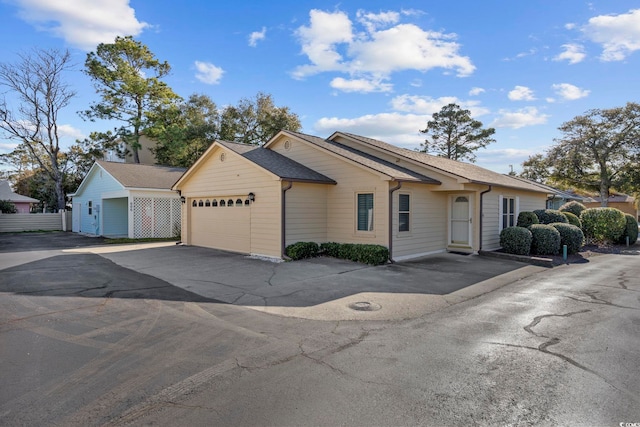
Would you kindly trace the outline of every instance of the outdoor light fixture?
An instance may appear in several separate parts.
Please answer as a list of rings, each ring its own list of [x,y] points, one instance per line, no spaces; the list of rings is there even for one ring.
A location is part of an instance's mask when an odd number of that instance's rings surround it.
[[[186,203],[186,199],[185,196],[181,196],[180,199],[181,203],[184,203],[182,204]]]
[[[250,202],[254,202],[255,200],[255,194],[252,192],[248,194],[248,199]]]

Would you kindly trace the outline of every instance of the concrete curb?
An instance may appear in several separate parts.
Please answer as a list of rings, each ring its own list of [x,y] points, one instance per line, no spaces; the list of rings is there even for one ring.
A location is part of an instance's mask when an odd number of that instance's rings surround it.
[[[479,255],[484,256],[495,258],[507,259],[517,261],[534,265],[548,268],[552,268],[556,265],[553,259],[549,258],[530,256],[511,254],[501,252],[485,251],[479,251]]]
[[[414,319],[480,296],[522,279],[526,278],[541,272],[546,271],[546,267],[530,265],[475,284],[446,295],[440,295],[384,293],[359,293],[310,307],[244,306],[257,311],[282,316],[314,320],[333,321],[397,321]],[[363,310],[354,310],[348,305],[365,302],[379,308],[371,311]]]

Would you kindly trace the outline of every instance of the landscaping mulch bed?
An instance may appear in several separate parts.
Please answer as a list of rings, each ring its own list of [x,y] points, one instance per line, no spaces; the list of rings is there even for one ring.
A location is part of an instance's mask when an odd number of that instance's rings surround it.
[[[628,247],[625,245],[585,245],[579,253],[568,255],[565,261],[561,255],[549,256],[528,256],[508,254],[501,251],[481,251],[480,255],[509,259],[546,267],[551,267],[566,264],[575,264],[588,262],[589,258],[605,254],[633,255],[640,256],[640,240],[634,244]]]

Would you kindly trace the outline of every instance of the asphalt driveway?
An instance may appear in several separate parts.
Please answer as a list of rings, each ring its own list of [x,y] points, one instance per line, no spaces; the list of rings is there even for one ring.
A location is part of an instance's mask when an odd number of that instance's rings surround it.
[[[275,262],[217,250],[175,244],[171,242],[131,245],[104,245],[104,240],[62,232],[58,233],[18,233],[0,234],[0,270],[4,269],[0,281],[2,290],[14,292],[45,292],[80,296],[140,298],[223,303],[244,306],[279,315],[320,319],[399,319],[416,317],[425,313],[489,291],[515,279],[533,274],[541,269],[518,262],[471,255],[444,253],[409,261],[375,267],[326,257],[292,262]]]

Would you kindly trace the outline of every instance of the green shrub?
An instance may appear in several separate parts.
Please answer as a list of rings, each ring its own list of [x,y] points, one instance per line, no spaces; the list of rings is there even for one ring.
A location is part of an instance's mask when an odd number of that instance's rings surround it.
[[[533,211],[538,218],[540,224],[564,223],[568,223],[568,219],[563,213],[558,210],[550,209],[545,209],[543,210],[535,210]]]
[[[560,247],[567,245],[567,254],[573,254],[579,252],[580,248],[584,245],[584,235],[581,229],[575,225],[563,223],[555,223],[550,225],[555,228],[560,234]]]
[[[388,248],[380,245],[364,244],[357,244],[345,243],[343,244],[332,242],[320,244],[320,250],[323,255],[339,258],[372,265],[378,265],[386,263],[389,258],[389,253]]]
[[[506,253],[522,255],[529,255],[532,241],[532,233],[526,228],[519,226],[514,227],[509,227],[502,230],[500,234],[500,245]],[[518,221],[520,224],[520,216]]]
[[[588,243],[613,243],[618,241],[625,231],[626,225],[626,219],[624,213],[618,209],[605,207],[585,209],[580,216],[583,231]]]
[[[13,213],[17,213],[17,210],[14,203],[10,201],[6,200],[0,200],[0,213],[10,214]]]
[[[526,228],[534,224],[538,224],[539,222],[537,215],[533,212],[527,211],[523,211],[518,215],[517,224],[518,227],[522,227]]]
[[[317,256],[319,252],[319,247],[317,243],[313,242],[297,242],[297,243],[287,246],[285,250],[286,255],[293,260],[305,259]]]
[[[579,228],[582,228],[582,224],[578,216],[568,211],[563,212],[563,213],[568,220],[569,224],[573,225]]]
[[[619,240],[619,243],[626,244],[626,238],[629,237],[629,245],[635,244],[638,239],[638,222],[635,217],[629,214],[625,214],[626,226],[624,231]]]
[[[544,224],[534,224],[528,228],[532,234],[532,238],[531,253],[537,255],[554,255],[559,254],[561,237],[559,231],[552,226]]]
[[[569,212],[579,217],[582,212],[586,209],[585,205],[579,202],[575,201],[570,201],[560,206],[559,210],[564,213]]]
[[[341,244],[333,242],[325,242],[320,245],[320,253],[323,255],[331,257],[339,258],[339,252]]]

